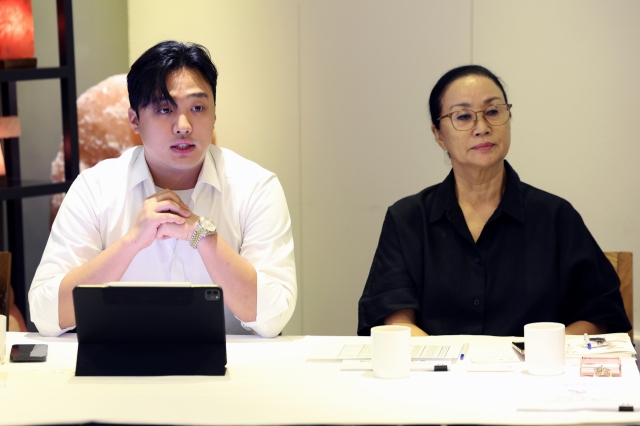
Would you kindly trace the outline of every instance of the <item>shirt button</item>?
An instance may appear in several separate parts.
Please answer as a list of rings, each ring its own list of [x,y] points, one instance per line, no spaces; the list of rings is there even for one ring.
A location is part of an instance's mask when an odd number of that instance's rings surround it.
[[[474,303],[475,306],[478,306],[480,303],[481,302],[477,299],[475,299],[473,303]]]
[[[480,262],[480,258],[478,257],[476,258],[475,259],[475,263],[479,263]]]

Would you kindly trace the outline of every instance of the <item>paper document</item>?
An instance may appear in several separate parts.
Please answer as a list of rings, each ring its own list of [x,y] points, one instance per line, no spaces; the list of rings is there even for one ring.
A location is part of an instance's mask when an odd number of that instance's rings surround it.
[[[332,359],[336,360],[355,359],[371,359],[371,344],[330,344],[316,347],[308,357],[310,359]],[[459,358],[462,349],[462,345],[412,345],[411,350],[412,359],[443,360],[450,360]]]
[[[598,346],[594,346],[590,349],[586,346],[582,335],[566,335],[566,353],[567,357],[598,356],[604,356],[613,355],[621,357],[630,357],[636,354],[628,334],[624,333],[609,333],[611,334],[593,335],[589,337],[604,337],[607,341],[602,345]]]
[[[450,371],[452,367],[450,360],[436,361],[432,361],[413,359],[410,366],[410,371],[428,371],[437,372]],[[341,371],[365,371],[372,370],[372,361],[369,359],[346,359],[342,361],[341,367]]]
[[[573,381],[551,388],[540,389],[537,393],[531,392],[524,397],[518,407],[518,411],[579,411],[583,410],[594,411],[634,411],[640,409],[640,401],[637,395],[630,394],[629,390],[621,386],[618,378],[596,378],[586,381]]]

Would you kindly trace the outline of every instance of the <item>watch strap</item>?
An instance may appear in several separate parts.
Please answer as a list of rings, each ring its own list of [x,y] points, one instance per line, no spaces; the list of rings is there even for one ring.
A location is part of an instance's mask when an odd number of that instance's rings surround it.
[[[212,235],[216,233],[216,227],[214,223],[209,219],[205,217],[200,217],[197,223],[193,234],[189,242],[192,248],[196,249],[199,242],[202,238],[208,235]],[[206,227],[202,225],[205,222],[209,222],[209,226]],[[213,227],[213,231],[206,229]]]
[[[200,224],[197,224],[193,234],[189,242],[189,243],[193,249],[197,248],[197,243],[198,243],[203,230],[202,229],[199,225]]]

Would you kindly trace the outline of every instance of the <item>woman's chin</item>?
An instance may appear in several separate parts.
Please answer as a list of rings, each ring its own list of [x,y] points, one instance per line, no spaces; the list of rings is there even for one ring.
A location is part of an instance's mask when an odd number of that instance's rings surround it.
[[[474,155],[466,158],[464,162],[458,162],[458,166],[461,168],[486,169],[490,169],[500,165],[506,157],[503,155],[494,155],[497,153],[493,153],[490,155],[485,155],[488,153],[484,153],[484,155]],[[456,161],[452,160],[452,163],[456,163]]]

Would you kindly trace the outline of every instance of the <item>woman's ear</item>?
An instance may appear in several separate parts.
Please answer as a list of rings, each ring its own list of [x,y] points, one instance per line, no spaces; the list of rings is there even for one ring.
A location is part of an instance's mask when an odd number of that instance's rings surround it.
[[[431,130],[434,135],[436,141],[441,148],[442,150],[446,151],[447,149],[441,136],[440,130],[436,128],[436,126],[432,124],[431,129]]]

